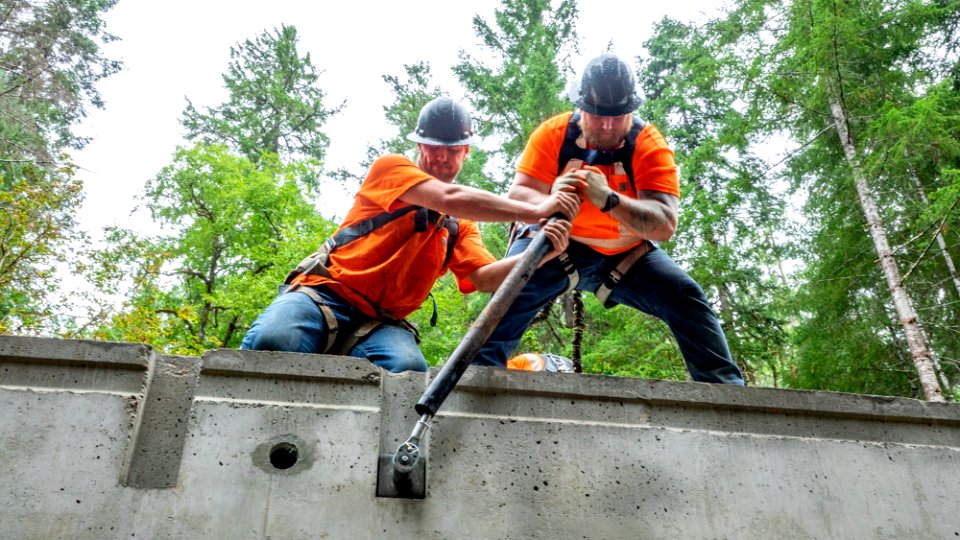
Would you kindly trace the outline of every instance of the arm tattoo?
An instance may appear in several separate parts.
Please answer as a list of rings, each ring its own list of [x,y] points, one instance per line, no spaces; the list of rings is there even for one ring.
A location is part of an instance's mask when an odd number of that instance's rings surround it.
[[[675,221],[678,207],[678,199],[673,195],[661,192],[645,190],[639,192],[636,200],[631,204],[625,205],[629,215],[626,225],[640,234],[648,233],[657,229],[669,221]]]

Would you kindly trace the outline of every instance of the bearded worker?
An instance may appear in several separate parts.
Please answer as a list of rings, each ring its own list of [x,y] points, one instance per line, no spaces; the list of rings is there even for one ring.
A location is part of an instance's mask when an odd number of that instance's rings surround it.
[[[574,222],[567,251],[537,270],[474,360],[477,365],[504,366],[538,312],[556,297],[573,288],[594,293],[607,308],[622,304],[664,320],[677,340],[690,376],[696,381],[744,385],[742,373],[733,360],[723,331],[700,286],[657,245],[673,237],[678,223],[679,182],[673,153],[656,127],[638,120],[633,114],[640,102],[632,69],[616,55],[607,53],[591,60],[569,94],[578,109],[546,120],[532,133],[516,169],[515,179],[507,197],[536,205],[558,193],[576,192],[583,200]],[[529,242],[536,225],[520,227],[507,255],[521,252]]]

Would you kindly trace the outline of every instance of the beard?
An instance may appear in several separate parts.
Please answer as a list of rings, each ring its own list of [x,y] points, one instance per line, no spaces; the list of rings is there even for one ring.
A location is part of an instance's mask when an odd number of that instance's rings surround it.
[[[614,150],[622,145],[629,130],[618,130],[613,131],[603,130],[591,131],[583,130],[583,136],[587,148],[589,148],[606,151]]]

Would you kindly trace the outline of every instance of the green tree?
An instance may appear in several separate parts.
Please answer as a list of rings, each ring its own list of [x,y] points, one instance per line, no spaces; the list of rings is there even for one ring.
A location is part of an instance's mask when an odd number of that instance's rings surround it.
[[[674,148],[681,171],[681,226],[673,242],[664,246],[686,268],[711,297],[722,320],[732,352],[751,383],[779,384],[787,351],[785,306],[789,304],[789,288],[779,269],[790,253],[790,246],[780,239],[791,233],[783,219],[785,204],[775,193],[773,179],[763,175],[766,168],[749,136],[755,125],[750,112],[740,107],[740,95],[735,83],[739,59],[728,54],[707,25],[701,28],[665,18],[655,26],[654,35],[646,42],[647,56],[641,64],[639,81],[647,99],[639,114],[659,127]]]
[[[187,131],[187,140],[228,145],[255,163],[259,161],[261,152],[269,152],[287,159],[311,158],[322,162],[330,139],[321,130],[324,123],[343,107],[325,108],[325,94],[318,84],[319,76],[308,53],[301,57],[297,49],[298,38],[296,27],[283,25],[279,30],[267,32],[230,48],[231,61],[223,79],[230,96],[226,103],[198,112],[189,99],[182,122]]]
[[[71,244],[83,238],[76,231],[73,213],[82,200],[82,184],[74,178],[72,169],[66,166],[54,169],[28,164],[8,164],[0,175],[0,292],[0,333],[48,333],[56,330],[56,318],[67,306],[67,300],[52,293],[58,289],[57,264],[73,262],[65,258]]]
[[[231,48],[232,60],[224,80],[230,93],[227,103],[199,114],[190,103],[184,112],[183,123],[195,145],[189,148],[178,148],[172,163],[147,184],[143,200],[152,217],[168,233],[156,238],[143,239],[128,231],[113,231],[111,248],[100,255],[91,275],[102,284],[103,278],[120,272],[128,276],[127,305],[99,333],[146,342],[166,351],[196,355],[209,348],[238,346],[246,328],[271,300],[287,272],[332,231],[335,225],[321,217],[307,200],[320,195],[321,160],[328,140],[320,128],[335,110],[325,109],[318,78],[308,56],[299,56],[295,28],[284,26],[279,31],[262,33],[256,40]]]
[[[921,236],[911,227],[918,212],[905,158],[909,153],[888,151],[896,141],[883,126],[890,121],[884,110],[905,108],[948,76],[954,67],[958,2],[877,1],[844,2],[812,0],[801,2],[743,2],[724,22],[745,61],[744,96],[764,114],[769,126],[786,127],[802,146],[790,161],[787,172],[794,186],[809,193],[804,211],[811,228],[805,261],[810,279],[801,291],[801,311],[815,315],[800,319],[798,377],[794,380],[811,382],[812,366],[826,362],[816,352],[850,350],[850,354],[833,354],[838,362],[858,359],[865,365],[890,366],[878,371],[902,378],[902,362],[895,356],[868,358],[863,355],[907,350],[919,378],[915,381],[889,381],[887,388],[917,387],[928,400],[942,400],[937,367],[938,354],[931,349],[928,337],[931,327],[924,325],[917,309],[923,285],[905,281],[902,261]],[[849,319],[861,315],[879,298],[888,317],[901,323],[893,333],[886,324],[874,324],[869,332],[818,331],[804,326],[821,320],[820,313],[845,313]],[[846,229],[867,233],[872,250],[863,250]],[[868,279],[850,268],[878,268],[880,280]],[[843,221],[838,213],[858,208],[862,221]],[[832,294],[838,280],[846,282],[846,295]],[[825,305],[843,299],[851,311]],[[856,375],[862,366],[853,364],[842,371]],[[817,378],[818,387],[831,387],[832,380]]]
[[[173,162],[146,185],[146,203],[155,221],[170,233],[147,242],[126,231],[114,231],[114,247],[101,258],[102,277],[116,278],[110,271],[123,273],[132,279],[128,305],[98,337],[146,342],[166,352],[196,355],[209,348],[237,347],[244,331],[276,293],[276,287],[294,264],[321,238],[332,232],[333,224],[319,216],[303,195],[316,195],[300,179],[316,174],[314,162],[281,163],[276,156],[262,152],[258,164],[229,152],[225,147],[200,144],[188,149],[179,148]]]
[[[61,151],[69,148],[80,149],[87,141],[73,133],[73,126],[86,115],[86,105],[102,107],[103,103],[95,85],[98,81],[118,71],[120,63],[101,56],[100,45],[117,39],[106,31],[102,15],[116,4],[116,0],[57,0],[46,2],[32,2],[24,0],[6,0],[0,10],[0,129],[0,162],[5,163],[29,161],[41,165],[53,164],[61,159]]]
[[[460,50],[460,62],[452,69],[467,90],[469,98],[481,116],[485,134],[491,134],[502,142],[498,153],[506,163],[512,163],[521,153],[531,132],[546,118],[570,108],[571,104],[560,96],[565,87],[563,75],[570,72],[569,55],[575,48],[575,24],[578,13],[575,0],[565,0],[553,7],[548,0],[504,0],[502,8],[495,11],[495,27],[477,15],[473,20],[474,30],[485,48],[499,63],[492,67],[464,51]],[[505,191],[514,176],[508,172],[497,185],[497,191]]]
[[[100,46],[116,39],[106,32],[102,15],[116,3],[110,0],[57,0],[46,2],[7,0],[0,6],[0,332],[53,332],[57,329],[56,315],[70,310],[66,300],[53,292],[59,289],[55,271],[58,265],[70,265],[77,260],[76,252],[83,247],[84,236],[77,230],[74,215],[83,198],[82,188],[66,150],[82,148],[87,141],[74,133],[75,124],[84,117],[88,106],[104,106],[95,83],[119,70],[120,64],[102,56]]]

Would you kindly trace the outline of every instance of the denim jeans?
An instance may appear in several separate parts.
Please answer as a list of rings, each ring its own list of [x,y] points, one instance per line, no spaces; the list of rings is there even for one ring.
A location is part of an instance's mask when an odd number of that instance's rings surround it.
[[[661,249],[654,247],[630,268],[610,294],[607,306],[622,304],[659,318],[667,324],[677,341],[688,370],[695,381],[744,385],[742,374],[733,360],[722,329],[700,286]],[[476,357],[473,364],[503,367],[536,315],[544,306],[566,290],[570,280],[558,260],[554,258],[536,271]],[[578,290],[594,292],[625,255],[606,256],[572,239],[567,252],[579,275]],[[521,253],[531,241],[528,237],[514,242],[507,255]]]
[[[254,321],[241,344],[241,349],[313,353],[324,353],[327,339],[327,324],[320,309],[308,295],[296,292],[278,295],[266,310]],[[415,336],[409,331],[396,325],[382,324],[348,351],[347,355],[367,359],[375,365],[394,373],[406,371],[426,371],[428,366],[422,353],[417,345]],[[339,329],[334,351],[363,323],[371,319],[342,298],[323,287],[315,289],[334,313]]]

